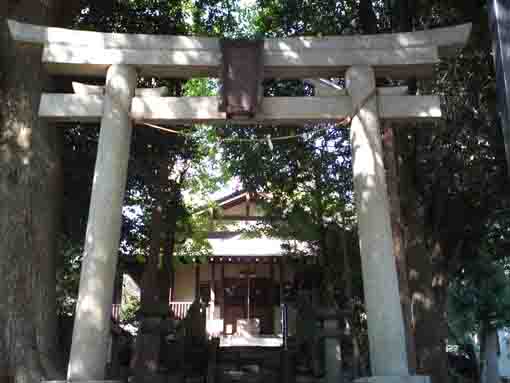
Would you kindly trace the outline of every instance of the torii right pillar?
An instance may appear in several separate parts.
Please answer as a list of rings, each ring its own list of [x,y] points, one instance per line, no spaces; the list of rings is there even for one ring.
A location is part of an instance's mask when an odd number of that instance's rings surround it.
[[[377,95],[370,96],[376,89],[375,75],[373,69],[367,66],[350,67],[346,74],[346,85],[354,107],[360,107],[358,114],[353,119],[350,132],[353,157],[353,171],[356,207],[357,211],[360,248],[365,300],[367,315],[372,377],[359,379],[358,382],[389,383],[425,383],[429,381],[429,377],[409,375],[404,325],[399,293],[396,265],[393,251],[389,204],[382,149],[380,123],[377,105]]]

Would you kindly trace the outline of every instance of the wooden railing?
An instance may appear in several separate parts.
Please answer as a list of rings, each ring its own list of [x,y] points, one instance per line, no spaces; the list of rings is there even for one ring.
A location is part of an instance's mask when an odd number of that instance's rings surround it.
[[[112,319],[115,323],[119,323],[120,322],[121,308],[121,304],[113,304],[112,307]]]
[[[172,311],[177,319],[184,319],[189,309],[193,302],[191,301],[187,301],[189,302],[169,302],[169,306]]]

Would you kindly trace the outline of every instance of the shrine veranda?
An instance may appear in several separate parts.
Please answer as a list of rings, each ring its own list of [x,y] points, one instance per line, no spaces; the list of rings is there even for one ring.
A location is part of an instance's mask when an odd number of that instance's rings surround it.
[[[135,89],[139,76],[168,78],[219,77],[222,60],[219,39],[202,37],[113,34],[45,27],[9,21],[11,36],[18,44],[32,44],[42,48],[42,61],[49,75],[106,78],[104,87],[91,87],[78,84],[72,94],[42,93],[38,117],[50,122],[100,122],[100,135],[93,184],[67,381],[85,382],[104,381],[113,287],[120,236],[121,210],[126,182],[130,143],[133,122],[166,125],[201,123],[225,123],[231,120],[219,108],[220,100],[216,97],[163,97],[164,92]],[[303,37],[267,39],[263,43],[264,78],[311,79],[345,77],[346,91],[332,90],[317,85],[315,97],[267,97],[260,102],[260,111],[252,119],[233,122],[261,124],[302,124],[327,121],[335,123],[351,117],[350,134],[353,157],[353,171],[371,362],[373,376],[359,381],[381,383],[428,382],[428,377],[409,375],[404,328],[393,249],[388,197],[380,132],[381,121],[437,120],[441,118],[440,99],[436,96],[410,96],[401,88],[376,88],[376,78],[384,77],[394,80],[432,77],[435,66],[444,58],[455,57],[468,40],[472,26],[466,25],[408,33],[353,36]]]

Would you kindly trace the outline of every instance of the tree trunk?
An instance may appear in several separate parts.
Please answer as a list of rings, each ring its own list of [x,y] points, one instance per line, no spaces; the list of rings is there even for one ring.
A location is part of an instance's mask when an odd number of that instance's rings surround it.
[[[390,215],[392,228],[393,246],[397,269],[401,302],[406,336],[406,342],[408,357],[409,370],[412,375],[416,372],[416,349],[414,335],[412,329],[412,311],[411,300],[408,276],[408,268],[406,256],[404,249],[404,243],[402,227],[402,218],[400,202],[399,181],[396,144],[394,133],[394,129],[387,123],[383,129],[383,137],[384,161],[387,174],[387,180],[390,209]]]
[[[56,17],[60,11],[56,2],[12,1],[3,1],[0,7],[0,116],[0,201],[0,304],[0,322],[2,329],[0,339],[0,376],[12,376],[15,382],[37,382],[42,378],[55,378],[60,377],[56,370],[56,326],[55,271],[56,243],[59,219],[60,173],[59,141],[56,130],[37,120],[37,112],[41,90],[51,84],[41,65],[41,49],[28,46],[16,46],[10,38],[5,18],[19,19],[38,24],[62,24]]]
[[[412,314],[411,293],[409,285],[409,271],[405,246],[403,224],[403,219],[401,207],[401,196],[399,166],[398,160],[399,154],[396,137],[394,129],[390,124],[386,124],[383,130],[384,161],[387,172],[388,193],[389,197],[394,251],[396,261],[404,323],[406,332],[406,342],[408,354],[409,371],[412,374],[416,373],[417,363],[417,354],[415,338],[412,326]],[[390,8],[392,17],[391,23],[393,32],[407,32],[411,31],[413,14],[410,9],[409,0],[392,0]],[[415,88],[416,80],[411,79],[408,84],[410,90]]]
[[[359,7],[359,17],[361,29],[363,33],[370,34],[377,34],[377,19],[373,8],[373,4],[372,0],[360,0]]]
[[[430,376],[433,383],[442,383],[448,381],[448,369],[446,347],[446,340],[448,333],[446,318],[447,302],[447,274],[431,260],[431,250],[425,244],[421,229],[415,230],[411,229],[408,234],[415,237],[408,246],[408,264],[410,272],[410,286],[412,297],[414,335],[416,344],[417,368],[417,373]],[[436,248],[432,252],[439,251],[440,245],[436,244]]]
[[[57,363],[55,280],[55,264],[61,188],[61,169],[58,131],[38,120],[37,114],[41,90],[51,85],[41,63],[41,49],[26,45],[16,46],[10,37],[6,20],[10,18],[43,25],[61,25],[64,20],[59,17],[61,2],[55,1],[3,0],[0,6],[0,209],[0,376],[9,376],[17,383],[27,383],[38,382],[42,379],[59,378],[56,367]],[[68,16],[72,14],[74,1],[65,3],[69,8]]]
[[[174,276],[173,263],[172,259],[175,246],[175,234],[177,219],[175,205],[175,198],[171,202],[172,206],[168,210],[165,219],[165,240],[162,258],[162,263],[158,275],[158,285],[160,292],[159,294],[161,303],[166,302],[167,305],[170,300],[170,291],[172,284],[172,280]]]
[[[155,185],[156,195],[151,217],[150,253],[144,268],[141,284],[141,307],[142,317],[140,331],[138,336],[135,359],[136,377],[137,383],[153,380],[154,375],[158,373],[161,347],[161,331],[164,318],[168,312],[168,292],[162,293],[161,285],[163,264],[165,264],[162,254],[164,227],[164,212],[166,204],[170,164],[168,160],[161,158],[157,185]]]
[[[350,336],[352,344],[352,378],[355,379],[361,377],[361,352],[358,339],[359,335],[356,326],[354,325],[356,312],[354,306],[354,298],[352,278],[353,278],[350,256],[348,249],[346,230],[342,228],[340,230],[340,237],[343,260],[343,268],[344,290],[345,296],[347,300],[350,317],[346,318],[350,329]]]
[[[434,237],[433,232],[437,236],[440,228],[436,226],[434,231],[430,226],[432,220],[425,218],[425,201],[420,199],[416,187],[417,172],[416,143],[416,132],[410,129],[400,128],[397,143],[399,147],[401,169],[400,176],[400,189],[405,251],[407,262],[412,312],[412,327],[414,334],[416,352],[417,374],[430,376],[433,383],[442,383],[448,381],[448,365],[446,349],[446,339],[448,334],[447,317],[447,299],[448,275],[446,265],[444,261],[447,250],[446,244]],[[434,203],[445,203],[439,197]],[[443,198],[447,198],[445,194],[437,193]]]
[[[416,152],[418,143],[416,138],[418,134],[413,128],[406,129],[400,128],[397,132],[387,127],[385,143],[391,158],[385,154],[385,160],[389,161],[388,172],[396,172],[396,176],[390,175],[389,188],[400,195],[400,206],[393,202],[391,207],[398,223],[394,222],[394,235],[400,233],[402,258],[396,258],[400,268],[401,293],[407,295],[404,299],[404,317],[410,333],[408,348],[410,355],[410,370],[431,377],[432,383],[448,382],[448,366],[446,348],[446,340],[448,333],[447,320],[447,276],[446,267],[443,261],[446,250],[445,244],[432,236],[433,230],[428,230],[423,213],[425,207],[421,205],[416,183],[418,177]],[[396,32],[408,32],[412,30],[416,10],[413,0],[393,0],[392,5],[392,29]],[[408,83],[409,91],[412,95],[416,90],[416,80],[411,79]],[[404,275],[403,269],[407,269],[408,274]],[[408,286],[404,286],[406,278]]]
[[[425,201],[420,200],[415,183],[417,178],[416,133],[409,135],[409,131],[403,129],[400,133],[398,143],[402,157],[401,162],[401,203],[405,237],[407,263],[409,272],[409,282],[412,310],[412,325],[415,339],[417,364],[417,373],[430,376],[433,383],[442,383],[448,381],[448,365],[446,349],[446,339],[448,334],[447,315],[447,300],[448,272],[444,259],[448,248],[445,243],[436,238],[440,233],[438,225],[432,228],[431,218],[425,219]],[[438,205],[446,202],[447,195],[438,192],[438,198],[433,202]]]

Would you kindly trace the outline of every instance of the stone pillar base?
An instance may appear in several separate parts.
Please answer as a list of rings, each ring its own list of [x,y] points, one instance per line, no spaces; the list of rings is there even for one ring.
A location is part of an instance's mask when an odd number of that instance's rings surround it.
[[[355,381],[357,383],[430,383],[430,378],[427,376],[414,375],[412,376],[376,376],[360,378]]]

